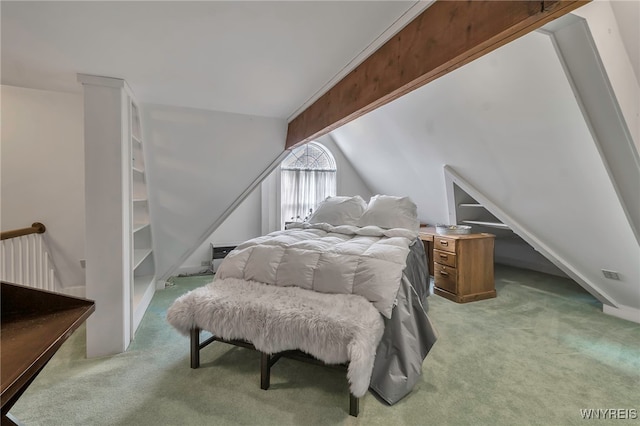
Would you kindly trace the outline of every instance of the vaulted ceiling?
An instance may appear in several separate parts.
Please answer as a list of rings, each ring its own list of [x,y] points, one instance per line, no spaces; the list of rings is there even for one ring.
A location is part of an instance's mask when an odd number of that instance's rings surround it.
[[[140,102],[152,103],[281,118],[288,118],[334,79],[339,78],[431,2],[401,1],[274,1],[68,2],[47,1],[41,2],[1,1],[2,84],[49,90],[81,92],[81,86],[76,80],[76,73],[94,74],[126,79]]]
[[[113,2],[1,1],[1,70],[2,84],[49,90],[78,92],[82,89],[76,80],[76,72],[126,78],[141,102],[145,102],[290,119],[321,94],[427,7],[431,1],[231,1]],[[640,69],[640,38],[638,34],[639,1],[613,1],[612,6],[637,76]]]
[[[616,107],[606,111],[613,118],[601,126],[618,129],[623,137],[605,137],[594,123],[599,114],[588,111],[590,104],[620,103],[637,120],[637,99],[640,2],[621,2],[605,7],[616,19],[603,19],[603,27],[565,25],[587,49],[575,54],[601,64],[598,54],[613,53],[597,42],[622,36],[626,52],[614,50],[635,73],[635,84],[614,88],[618,98],[585,93],[579,89],[581,66],[567,63],[572,42],[562,56],[558,52],[559,33],[554,42],[537,32],[407,97],[332,133],[337,143],[374,191],[410,195],[420,204],[421,220],[446,220],[441,165],[448,164],[485,194],[566,267],[571,276],[612,304],[640,310],[637,261],[639,250],[628,211],[635,212],[633,201],[624,211],[625,188],[634,189],[634,179],[616,178],[617,164],[607,164],[606,143],[623,157],[637,163],[637,153],[630,136],[639,129],[627,129]],[[214,168],[210,156],[198,155],[228,116],[210,110],[255,115],[290,121],[428,6],[431,2],[400,1],[170,2],[1,2],[2,84],[50,90],[81,92],[76,72],[125,78],[141,103],[167,105],[174,109],[193,108],[191,115],[212,117],[201,130],[181,128],[169,160],[184,159],[183,171],[191,171],[197,159],[212,176],[239,167],[227,158]],[[214,219],[220,221],[252,179],[257,179],[270,160],[265,160],[232,190],[224,181],[227,198],[215,191],[193,191],[193,180],[181,179],[192,191],[177,189],[173,192],[192,197],[179,205],[191,207],[176,223],[164,224],[168,237],[166,264],[177,261]],[[623,282],[603,282],[600,268],[621,271]],[[610,90],[606,71],[595,67],[599,84]],[[212,153],[231,148],[225,136]],[[256,136],[256,147],[243,140],[248,151],[266,147]],[[157,179],[158,188],[170,193],[171,184]],[[176,235],[189,235],[183,246],[175,244]],[[206,211],[199,227],[192,224],[200,211]],[[205,193],[209,209],[196,208]],[[281,147],[269,146],[269,154],[275,156]],[[185,131],[197,135],[185,142]],[[628,169],[635,173],[640,170],[634,162]],[[166,180],[179,181],[167,173]],[[163,129],[152,122],[152,130]],[[247,126],[236,125],[237,132]]]

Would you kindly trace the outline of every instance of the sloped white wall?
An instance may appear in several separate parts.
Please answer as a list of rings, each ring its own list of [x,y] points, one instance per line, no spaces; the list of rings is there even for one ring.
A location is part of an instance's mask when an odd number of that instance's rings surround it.
[[[374,191],[410,196],[418,204],[420,219],[428,223],[447,222],[447,204],[442,165],[448,164],[502,209],[579,272],[582,279],[601,292],[599,296],[613,303],[640,309],[640,271],[637,265],[640,251],[594,142],[549,37],[540,33],[531,33],[333,132],[334,139]],[[606,280],[601,273],[602,268],[620,272],[622,281]]]
[[[330,134],[325,135],[316,140],[330,150],[335,159],[337,168],[336,183],[336,195],[359,195],[367,202],[374,193],[370,189],[334,140]]]
[[[67,293],[84,297],[85,274],[80,264],[85,252],[85,240],[83,101],[82,95],[25,88],[3,85],[1,89],[2,119],[1,192],[2,196],[1,211],[2,231],[26,227],[37,221],[44,223],[47,228],[45,236],[59,276],[60,283]]]
[[[283,152],[286,133],[286,120],[237,114],[150,104],[144,104],[141,109],[143,116],[143,137],[145,141],[145,159],[149,180],[148,184],[150,209],[157,277],[165,280],[169,273],[179,267],[188,257],[194,249],[201,245],[212,230],[212,226],[265,169]]]
[[[247,197],[193,253],[181,266],[175,273],[194,273],[208,268],[201,263],[211,259],[210,244],[221,245],[234,245],[254,237],[276,230],[277,219],[273,220],[274,228],[262,230],[263,215],[270,215],[269,209],[262,205],[263,189],[258,185]],[[373,194],[335,143],[329,134],[316,140],[330,150],[336,160],[337,170],[336,189],[338,195],[360,195],[367,201]],[[270,192],[264,196],[269,197],[268,203],[276,203],[277,195],[276,196],[277,185],[270,185]],[[280,172],[277,168],[267,179],[278,181],[273,174]]]
[[[203,271],[209,269],[211,258],[211,244],[218,246],[235,245],[244,241],[261,235],[261,187],[257,186],[220,225],[212,234],[208,236],[205,240],[172,275],[194,273]],[[202,262],[207,262],[206,266],[202,265]]]

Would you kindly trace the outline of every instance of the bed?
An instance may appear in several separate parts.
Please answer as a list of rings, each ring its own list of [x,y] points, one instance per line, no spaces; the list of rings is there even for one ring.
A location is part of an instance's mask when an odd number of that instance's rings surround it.
[[[358,416],[358,399],[370,390],[387,403],[394,404],[409,393],[421,375],[423,360],[437,339],[436,331],[428,316],[428,275],[424,248],[418,237],[418,224],[415,204],[406,197],[376,195],[367,203],[360,197],[330,197],[323,201],[307,222],[290,224],[287,229],[249,240],[236,247],[219,266],[214,280],[206,286],[192,291],[178,298],[168,310],[167,319],[172,326],[191,338],[191,368],[198,368],[200,350],[214,341],[221,341],[261,351],[261,388],[268,389],[270,368],[282,356],[346,367],[350,390],[350,415]],[[200,330],[209,331],[213,336],[201,344]]]

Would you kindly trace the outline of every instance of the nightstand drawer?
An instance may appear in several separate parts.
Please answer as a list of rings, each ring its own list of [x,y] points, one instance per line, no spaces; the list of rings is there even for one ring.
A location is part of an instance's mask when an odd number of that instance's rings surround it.
[[[434,249],[455,253],[456,252],[455,247],[456,241],[455,239],[451,239],[439,237],[434,237]]]
[[[434,286],[455,294],[457,293],[457,270],[454,268],[436,263],[435,262],[434,269]]]
[[[434,250],[434,261],[441,264],[453,267],[457,267],[456,260],[456,254],[444,251],[438,250]]]

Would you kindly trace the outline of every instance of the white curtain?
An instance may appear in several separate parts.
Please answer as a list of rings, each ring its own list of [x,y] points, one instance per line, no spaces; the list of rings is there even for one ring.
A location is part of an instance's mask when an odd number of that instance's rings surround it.
[[[318,204],[327,197],[336,195],[336,170],[299,170],[283,169],[281,175],[281,192],[282,222],[297,221],[301,221],[310,216],[310,209],[315,210]]]

